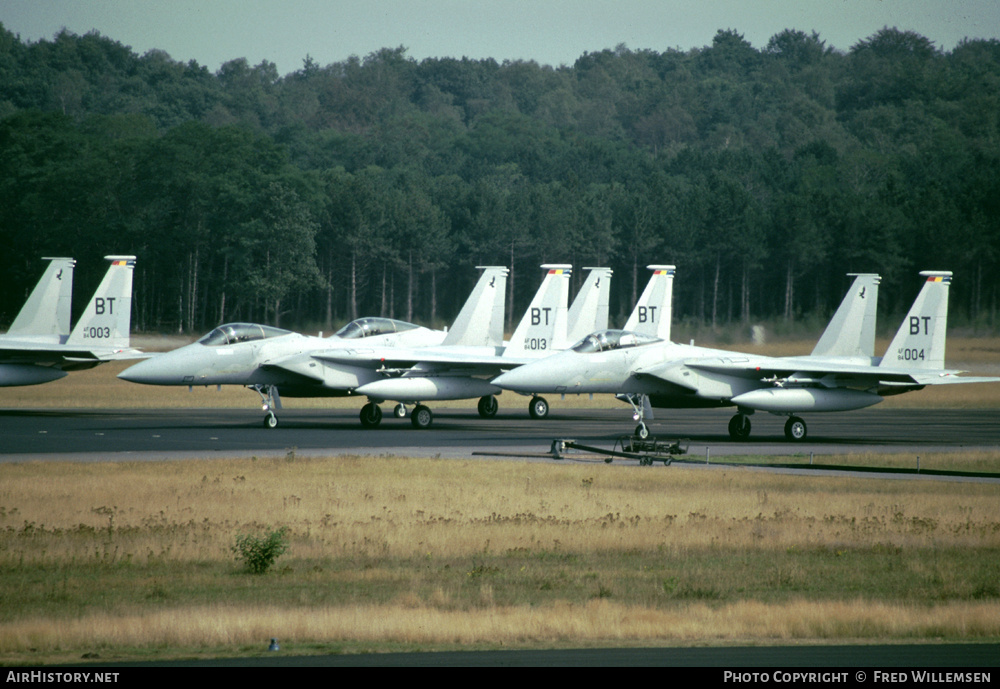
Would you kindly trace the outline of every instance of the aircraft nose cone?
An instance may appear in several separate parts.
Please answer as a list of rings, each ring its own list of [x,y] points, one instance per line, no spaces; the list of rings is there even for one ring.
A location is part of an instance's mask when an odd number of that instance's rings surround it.
[[[492,384],[504,389],[519,392],[535,392],[538,382],[538,378],[529,370],[530,366],[522,366],[501,375],[492,380]]]
[[[153,357],[133,365],[118,374],[118,378],[135,383],[155,385],[160,384],[171,384],[177,377],[175,373],[164,369],[163,361],[158,361],[158,357]]]

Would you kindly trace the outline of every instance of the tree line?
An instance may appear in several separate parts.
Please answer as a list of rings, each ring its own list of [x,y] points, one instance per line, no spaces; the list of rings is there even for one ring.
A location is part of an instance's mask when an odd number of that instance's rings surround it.
[[[883,312],[902,313],[918,290],[920,269],[952,269],[952,319],[987,332],[997,329],[1000,273],[1000,41],[968,39],[947,53],[916,33],[888,27],[841,53],[815,34],[784,30],[757,51],[735,31],[719,31],[707,47],[659,52],[618,48],[583,54],[572,66],[460,58],[411,59],[400,46],[321,67],[307,55],[300,70],[281,77],[272,63],[233,59],[213,74],[193,61],[183,65],[158,50],[141,55],[98,32],[27,43],[0,25],[0,233],[8,265],[0,276],[0,323],[9,324],[42,269],[41,256],[68,255],[78,259],[76,301],[80,309],[105,270],[103,254],[136,254],[135,328],[196,333],[231,320],[254,320],[284,327],[329,329],[360,315],[383,315],[437,325],[455,316],[483,264],[510,266],[508,311],[517,319],[541,279],[539,263],[556,262],[591,265],[614,267],[612,315],[620,325],[646,281],[648,263],[676,263],[675,319],[710,326],[767,319],[779,322],[825,319],[841,299],[851,271],[882,274]]]

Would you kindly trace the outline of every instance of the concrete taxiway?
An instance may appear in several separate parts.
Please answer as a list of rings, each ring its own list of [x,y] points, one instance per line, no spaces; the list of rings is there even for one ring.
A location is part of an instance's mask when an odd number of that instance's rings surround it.
[[[626,410],[557,409],[555,403],[548,419],[535,421],[519,410],[502,411],[495,419],[481,419],[473,409],[436,409],[433,428],[416,431],[407,419],[395,419],[387,412],[379,429],[361,429],[356,412],[345,410],[283,410],[278,429],[264,429],[260,412],[236,409],[48,410],[0,410],[0,461],[23,461],[57,457],[76,461],[147,460],[183,457],[262,455],[294,451],[301,454],[381,454],[470,458],[483,453],[537,455],[548,451],[553,438],[571,438],[584,443],[612,448],[618,438],[631,432],[633,425]],[[1000,452],[1000,418],[995,410],[865,410],[808,417],[809,435],[805,441],[791,443],[783,437],[783,417],[755,414],[751,439],[737,443],[729,439],[726,428],[730,414],[723,410],[684,410],[661,414],[649,425],[655,437],[688,439],[690,457],[738,455],[838,455],[869,452],[920,453],[980,450]]]

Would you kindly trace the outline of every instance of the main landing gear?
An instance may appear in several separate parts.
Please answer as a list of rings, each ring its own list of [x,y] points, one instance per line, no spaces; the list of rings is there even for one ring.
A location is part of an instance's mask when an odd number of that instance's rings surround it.
[[[411,422],[414,428],[419,429],[426,429],[430,427],[433,421],[433,414],[430,408],[421,404],[415,406],[411,415]]]
[[[364,428],[375,428],[379,426],[383,417],[383,413],[379,405],[374,402],[368,402],[361,409],[359,416],[361,424]],[[421,404],[417,404],[411,414],[411,423],[415,429],[428,429],[433,423],[433,414],[430,408]],[[406,418],[406,406],[401,403],[394,406],[393,415],[397,418]]]
[[[378,404],[370,401],[362,407],[359,416],[361,424],[364,428],[374,428],[380,425],[383,414]],[[418,402],[410,415],[413,427],[419,429],[429,428],[433,422],[433,413],[430,408]],[[480,417],[487,419],[496,417],[499,409],[499,403],[495,396],[488,395],[480,398],[477,405],[477,410]],[[546,418],[549,413],[549,404],[545,398],[538,396],[533,396],[529,404],[528,410],[531,418],[537,420]],[[394,406],[393,413],[396,418],[405,418],[407,413],[405,405],[401,403]],[[648,431],[646,435],[638,436],[643,438],[648,437]]]
[[[786,422],[784,428],[784,432],[787,439],[793,441],[799,441],[804,440],[807,434],[807,428],[805,423],[801,418],[794,416],[790,416]]]
[[[730,437],[736,441],[744,441],[749,438],[751,430],[751,423],[748,415],[743,413],[739,413],[732,417],[729,423],[728,429]],[[794,415],[788,418],[784,426],[784,433],[787,440],[795,442],[801,441],[805,439],[807,435],[807,427],[805,421]]]
[[[534,396],[529,404],[529,414],[532,419],[538,420],[546,418],[549,412],[549,405],[545,398],[538,396]]]
[[[487,395],[479,399],[477,407],[480,417],[485,418],[492,418],[496,416],[499,406],[498,402],[495,396],[491,395]]]
[[[748,416],[741,413],[733,416],[729,422],[728,429],[731,439],[738,441],[743,441],[749,438],[752,425]]]
[[[373,402],[369,402],[362,407],[360,413],[360,419],[361,425],[365,428],[375,428],[380,424],[383,416],[381,408]]]

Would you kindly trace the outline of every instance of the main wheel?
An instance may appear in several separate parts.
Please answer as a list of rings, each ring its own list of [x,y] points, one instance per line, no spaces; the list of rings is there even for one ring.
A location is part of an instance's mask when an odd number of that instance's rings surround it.
[[[404,404],[400,403],[394,407],[393,413],[395,417],[400,419],[405,418],[406,414],[406,408]]]
[[[382,412],[379,406],[373,402],[369,402],[362,407],[360,414],[360,419],[361,423],[364,428],[373,428],[378,426],[382,419]]]
[[[542,419],[546,418],[549,412],[549,406],[546,400],[541,397],[534,397],[529,405],[529,414],[532,419]]]
[[[273,413],[269,413],[264,417],[263,422],[263,427],[268,429],[272,429],[278,427],[278,419]]]
[[[492,418],[497,414],[499,405],[496,397],[492,395],[481,397],[478,403],[478,413],[483,418]]]
[[[728,428],[730,437],[734,440],[741,441],[745,440],[750,436],[751,428],[751,423],[748,416],[742,414],[738,414],[730,419]]]
[[[633,435],[637,438],[645,440],[649,437],[649,430],[644,423],[640,423],[636,428]]]
[[[800,441],[806,438],[807,432],[807,428],[805,422],[800,418],[792,415],[785,423],[784,432],[787,439],[793,441]]]
[[[421,429],[425,429],[431,426],[433,419],[433,415],[431,409],[424,405],[417,405],[413,410],[411,416],[411,422],[414,428]]]

